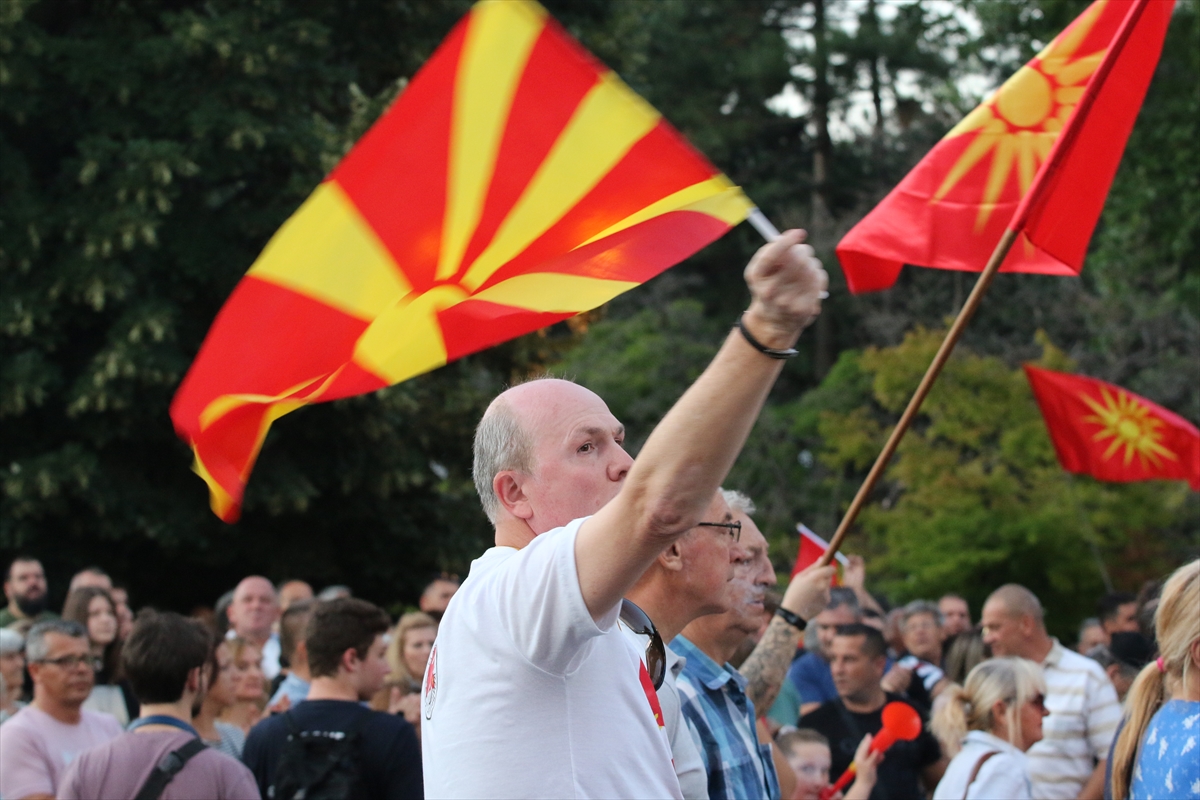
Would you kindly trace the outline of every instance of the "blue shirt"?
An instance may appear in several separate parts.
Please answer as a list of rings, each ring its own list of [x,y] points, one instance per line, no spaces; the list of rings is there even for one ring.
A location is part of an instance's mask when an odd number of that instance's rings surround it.
[[[284,695],[290,699],[290,707],[293,708],[299,703],[306,700],[310,689],[310,683],[296,677],[294,673],[289,672],[284,678],[274,695],[270,698],[269,705],[275,705]]]
[[[787,678],[800,693],[802,703],[824,703],[838,698],[837,690],[832,678],[829,664],[815,652],[810,651],[794,661],[789,670]]]
[[[677,680],[682,714],[701,754],[708,778],[709,799],[736,798],[740,800],[780,800],[780,790],[769,745],[758,742],[754,705],[745,693],[746,679],[730,665],[720,666],[681,634],[672,641],[670,648],[687,661]]]
[[[1163,798],[1200,798],[1200,701],[1171,700],[1156,712],[1147,728],[1139,756],[1134,767],[1130,791],[1131,800],[1159,800]]]

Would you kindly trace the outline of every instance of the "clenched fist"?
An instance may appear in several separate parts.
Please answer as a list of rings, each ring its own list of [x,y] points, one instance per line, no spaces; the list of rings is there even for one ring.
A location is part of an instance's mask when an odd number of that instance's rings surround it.
[[[807,234],[801,230],[788,230],[779,239],[760,248],[745,269],[745,278],[753,299],[743,321],[756,339],[771,348],[786,349],[794,344],[803,328],[807,327],[820,313],[820,302],[828,286],[828,277],[812,247],[803,243]]]

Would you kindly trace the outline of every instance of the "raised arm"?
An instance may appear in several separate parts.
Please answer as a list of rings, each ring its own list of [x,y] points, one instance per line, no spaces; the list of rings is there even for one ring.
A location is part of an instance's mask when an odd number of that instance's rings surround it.
[[[580,588],[589,611],[597,620],[617,604],[655,558],[668,545],[696,523],[735,460],[784,362],[757,351],[737,329],[733,330],[710,365],[657,426],[645,444],[618,495],[583,525],[575,542]],[[748,332],[761,344],[772,349],[789,349],[820,312],[820,295],[827,287],[827,277],[811,247],[800,244],[805,233],[793,230],[759,250],[745,269],[745,276],[753,299],[743,319]]]

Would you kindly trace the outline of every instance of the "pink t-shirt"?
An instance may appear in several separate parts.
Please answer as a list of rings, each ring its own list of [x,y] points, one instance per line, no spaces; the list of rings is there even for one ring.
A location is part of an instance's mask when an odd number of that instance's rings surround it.
[[[23,708],[0,727],[0,796],[14,800],[37,794],[54,795],[69,764],[82,752],[105,743],[121,734],[121,726],[111,715],[82,710],[80,723],[74,725],[63,723],[31,705]]]
[[[100,747],[91,750],[74,761],[64,774],[57,796],[61,800],[125,800],[135,796],[146,781],[155,765],[169,752],[180,749],[194,737],[182,730],[127,732]],[[251,771],[239,761],[214,749],[205,749],[192,757],[167,785],[160,796],[164,800],[259,800],[260,793]]]

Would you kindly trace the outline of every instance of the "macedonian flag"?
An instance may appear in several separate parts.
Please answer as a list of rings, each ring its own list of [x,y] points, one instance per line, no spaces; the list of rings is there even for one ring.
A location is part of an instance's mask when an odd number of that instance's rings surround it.
[[[890,194],[848,233],[836,247],[851,292],[886,289],[895,283],[903,264],[980,273],[1007,228],[1020,233],[1000,271],[1078,276],[1091,236],[1160,54],[1175,0],[1096,0],[1036,57],[1014,74],[991,98],[971,112],[942,139]]]
[[[227,522],[237,518],[247,479],[272,421],[301,406],[377,390],[439,367],[455,359],[596,307],[694,253],[743,220],[752,206],[744,194],[700,155],[650,106],[564,32],[537,3],[520,0],[483,0],[459,23],[391,107],[273,237],[221,310],[170,408],[174,425],[195,452],[195,470],[208,482],[213,510]]]
[[[1088,474],[1100,480],[1122,482],[1156,479],[1187,480],[1193,489],[1200,491],[1200,430],[1184,418],[1135,394],[1100,380],[1050,371],[1025,365],[1026,373],[1049,430],[1058,458],[1064,469],[1075,474]]]

